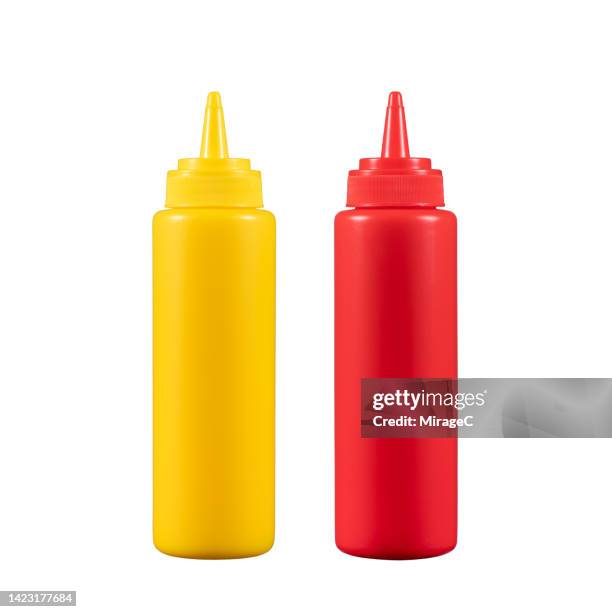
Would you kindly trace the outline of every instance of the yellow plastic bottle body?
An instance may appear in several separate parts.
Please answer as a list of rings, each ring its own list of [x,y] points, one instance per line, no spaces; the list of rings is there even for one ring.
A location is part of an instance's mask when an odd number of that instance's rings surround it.
[[[255,208],[172,208],[156,213],[153,225],[153,251],[154,487],[154,544],[163,553],[192,558],[236,558],[262,554],[271,548],[274,538],[274,420],[275,310],[275,218],[270,212]]]

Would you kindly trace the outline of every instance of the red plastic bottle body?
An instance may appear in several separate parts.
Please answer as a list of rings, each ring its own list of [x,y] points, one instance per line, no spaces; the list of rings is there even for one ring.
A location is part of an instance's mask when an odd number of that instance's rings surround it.
[[[452,550],[456,543],[457,521],[457,439],[361,438],[361,380],[365,378],[457,378],[456,249],[456,219],[453,213],[433,207],[395,207],[361,207],[340,212],[335,219],[335,416],[336,544],[345,553],[374,558],[405,559],[435,556]]]

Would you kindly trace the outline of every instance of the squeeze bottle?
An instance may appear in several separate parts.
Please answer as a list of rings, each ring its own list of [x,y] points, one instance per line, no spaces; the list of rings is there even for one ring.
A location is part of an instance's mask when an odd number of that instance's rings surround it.
[[[275,218],[262,208],[261,176],[246,159],[229,158],[220,94],[212,91],[207,100],[200,157],[179,160],[177,169],[167,173],[166,209],[156,213],[153,223],[153,476],[153,526],[155,546],[164,553],[182,557],[216,559],[254,556],[270,550],[274,537],[275,237]]]
[[[358,170],[349,171],[347,204],[350,208],[338,214],[335,220],[335,462],[336,542],[341,551],[358,556],[387,559],[410,559],[435,556],[451,551],[456,545],[457,505],[457,438],[361,438],[361,379],[392,378],[457,378],[456,267],[456,217],[444,207],[442,173],[432,168],[430,159],[410,157],[401,93],[392,92],[389,97],[381,157],[361,159]]]

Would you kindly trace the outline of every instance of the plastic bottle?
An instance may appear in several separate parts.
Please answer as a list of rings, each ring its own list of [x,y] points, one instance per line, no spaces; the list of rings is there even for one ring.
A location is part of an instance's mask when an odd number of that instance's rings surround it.
[[[270,549],[274,538],[274,395],[275,309],[275,219],[263,207],[260,172],[251,169],[249,159],[228,158],[223,112],[218,92],[208,94],[200,158],[180,159],[178,169],[168,172],[166,209],[155,214],[153,226],[154,378],[154,543],[159,550],[170,555],[194,558],[232,558],[258,555]]]
[[[335,221],[335,387],[336,545],[344,552],[358,556],[388,559],[410,559],[441,555],[456,546],[457,480],[457,439],[362,438],[360,428],[361,407],[360,384],[363,378],[455,378],[457,374],[456,279],[456,219],[453,213],[439,209],[444,205],[441,171],[432,169],[430,159],[410,157],[401,94],[393,91],[389,97],[381,158],[361,159],[359,169],[349,172],[347,205],[351,208],[338,214]]]

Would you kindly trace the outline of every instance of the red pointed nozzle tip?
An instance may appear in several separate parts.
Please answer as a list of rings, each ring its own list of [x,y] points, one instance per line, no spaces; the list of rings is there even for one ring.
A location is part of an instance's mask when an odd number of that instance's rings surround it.
[[[390,92],[386,114],[385,127],[382,148],[381,157],[386,158],[410,158],[405,116],[402,98],[400,92]]]

